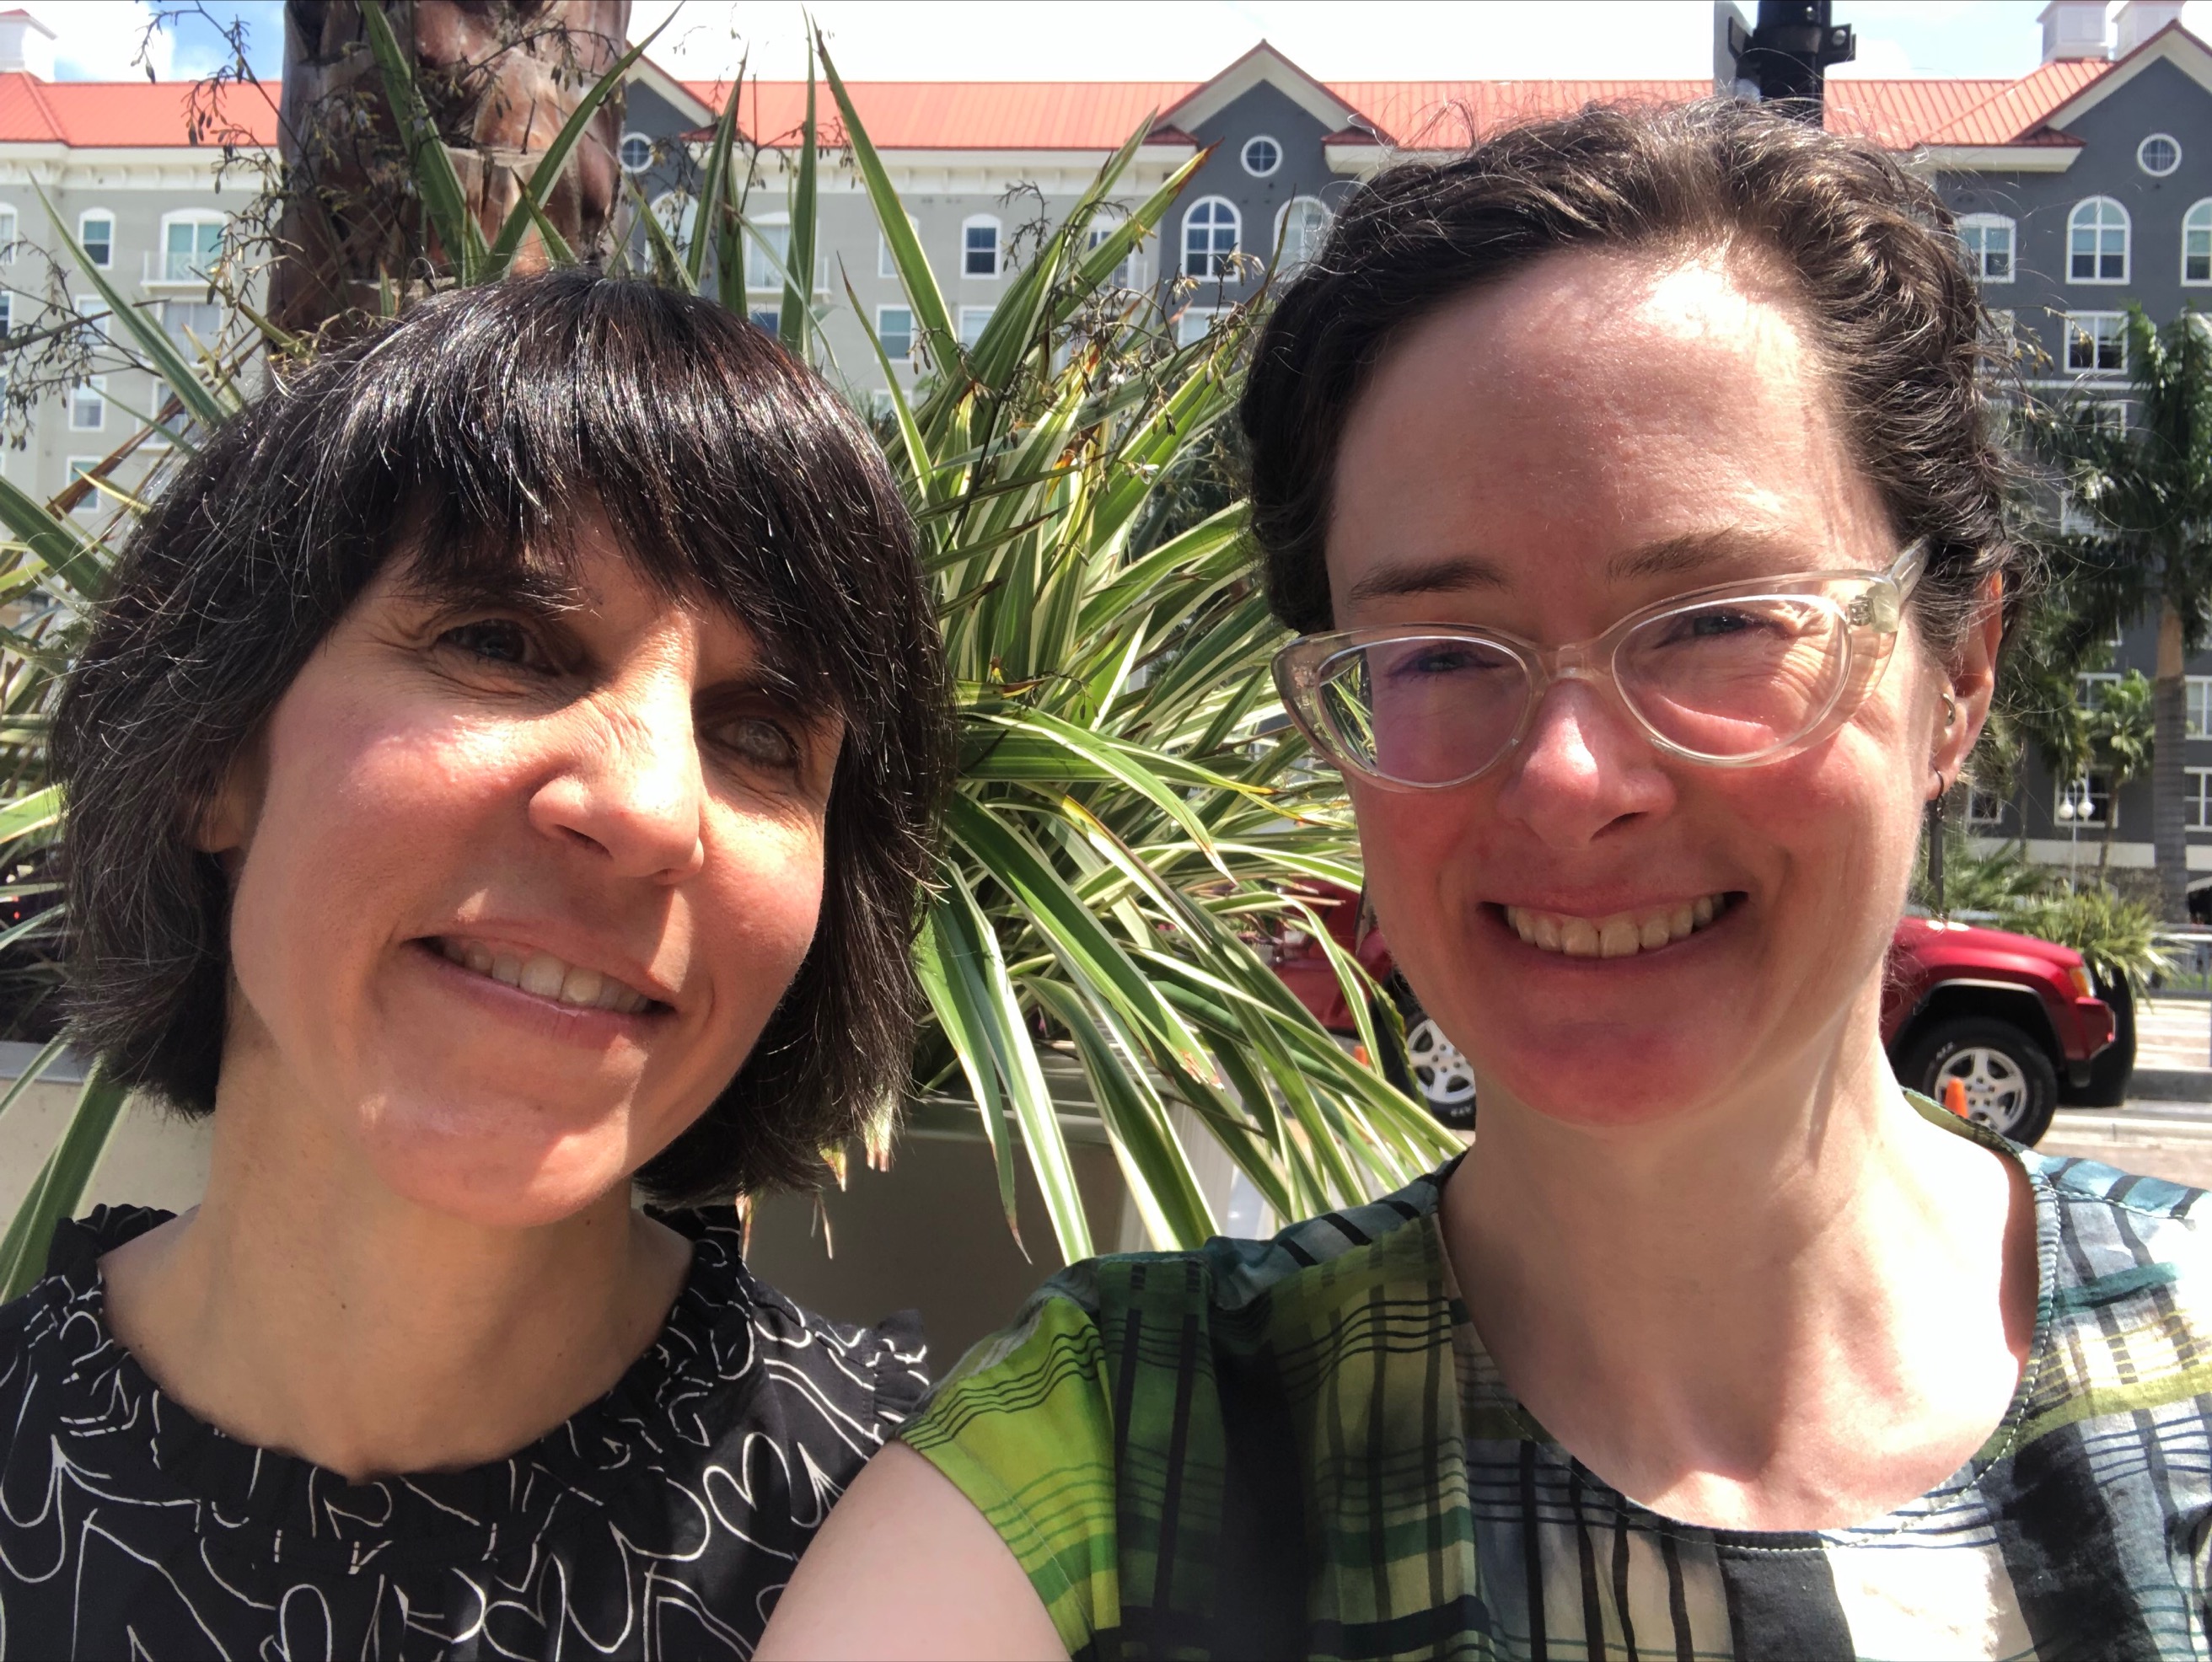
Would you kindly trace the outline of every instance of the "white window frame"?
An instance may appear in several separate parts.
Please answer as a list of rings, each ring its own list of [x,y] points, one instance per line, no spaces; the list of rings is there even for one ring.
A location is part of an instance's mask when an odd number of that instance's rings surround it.
[[[2147,135],[2139,142],[2136,154],[2136,165],[2147,176],[2157,179],[2167,178],[2178,172],[2185,154],[2179,140],[2169,133],[2160,131]],[[2162,171],[2153,169],[2145,160],[2144,153],[2154,142],[2162,141],[2172,147],[2175,155],[2174,165]]]
[[[90,254],[84,230],[88,223],[95,220],[105,220],[109,227],[106,239],[107,258],[104,260],[94,259],[93,264],[102,270],[113,269],[117,237],[118,217],[112,211],[104,208],[94,207],[81,211],[77,220],[76,233],[78,244]]]
[[[218,255],[222,232],[228,230],[229,216],[217,210],[201,209],[175,209],[162,215],[155,257],[159,264],[159,276],[153,281],[181,283],[204,282],[209,276],[204,271],[197,275],[188,271],[182,275],[173,275],[170,265],[169,234],[173,227],[190,225],[196,229],[213,224],[218,230]]]
[[[65,458],[65,487],[77,482],[79,476],[98,468],[105,458],[98,455],[71,455]],[[88,519],[95,517],[100,509],[109,505],[107,497],[94,485],[87,488],[83,497],[71,513],[71,517]]]
[[[2005,824],[2011,804],[2002,796],[1970,786],[1967,791],[1964,816],[1967,827],[2001,827]]]
[[[748,305],[747,320],[772,337],[779,334],[781,312],[780,306],[763,306],[757,303]]]
[[[1279,140],[1263,133],[1252,136],[1245,141],[1239,152],[1240,165],[1247,174],[1256,179],[1268,178],[1279,171],[1285,156],[1285,148]],[[1261,143],[1271,146],[1274,160],[1265,169],[1253,167],[1251,154],[1253,148]]]
[[[1217,195],[1202,197],[1186,210],[1182,221],[1182,274],[1201,281],[1230,282],[1236,259],[1243,252],[1241,210],[1229,198]],[[1205,270],[1194,270],[1192,250],[1194,232],[1206,238]],[[1216,246],[1217,234],[1224,222],[1219,215],[1224,211],[1231,243],[1225,252]],[[1208,216],[1202,223],[1198,217],[1202,213]],[[1224,260],[1230,264],[1227,271],[1223,269]]]
[[[2132,225],[2128,211],[2118,200],[2104,195],[2082,199],[2069,211],[2067,225],[2067,282],[2070,284],[2112,286],[2125,284],[2130,280]],[[2075,234],[2083,227],[2085,215],[2096,238],[2092,258],[2094,270],[2090,276],[2075,276]],[[2117,276],[2102,276],[2105,234],[2116,227],[2120,234],[2120,273]],[[2110,215],[2118,215],[2116,227]]]
[[[68,395],[68,430],[72,433],[103,433],[106,428],[107,376],[102,373],[82,377],[71,385]],[[97,409],[98,420],[90,422],[80,420],[81,397],[88,392],[93,407]]]
[[[882,344],[885,355],[896,365],[902,363],[911,364],[919,338],[913,307],[908,303],[878,305],[875,310],[875,326],[878,341]],[[905,313],[907,347],[903,353],[891,351],[889,343],[884,339],[885,314],[890,312]]]
[[[2191,788],[2184,801],[2191,816],[2185,822],[2185,831],[2212,831],[2212,814],[2208,814],[2208,810],[2212,810],[2212,767],[2190,767],[2185,769]]]
[[[1189,306],[1182,309],[1176,316],[1176,343],[1178,348],[1187,347],[1202,340],[1211,330],[1216,318],[1234,310],[1228,306]]]
[[[1319,245],[1299,257],[1293,258],[1285,240],[1291,215],[1293,210],[1310,207],[1320,210],[1321,222],[1320,240],[1324,243],[1333,215],[1320,197],[1310,195],[1295,196],[1283,204],[1275,217],[1273,240],[1278,271],[1287,272],[1295,270],[1319,252]]]
[[[2196,202],[2185,214],[2182,222],[2181,284],[2185,287],[2212,287],[2212,196]],[[2202,237],[2203,240],[2203,258],[2206,263],[2206,276],[2192,277],[2189,273],[2191,234]]]
[[[13,291],[0,286],[0,338],[12,331]]]
[[[2185,738],[2191,741],[2212,737],[2212,676],[2187,676],[2185,679]]]
[[[2111,816],[2111,825],[2117,829],[2118,823],[2118,802],[2111,788],[2109,773],[2094,769],[2069,786],[2054,780],[2051,808],[2053,823],[2063,831],[2071,827],[2102,830],[2107,820],[2097,812],[2096,804],[2099,796],[2098,781],[2104,781],[2101,794]],[[2089,814],[2069,822],[2059,819],[2057,810],[2061,803],[2075,792],[2084,792]]]
[[[2093,711],[2098,707],[2098,697],[2095,690],[2116,685],[2124,678],[2119,673],[2112,671],[2094,672],[2077,672],[2075,678],[2075,699],[2078,706],[2085,711]]]
[[[679,250],[686,246],[697,225],[699,209],[698,199],[687,190],[672,189],[660,193],[650,200],[648,209]],[[682,203],[682,210],[672,219],[666,211],[668,204]]]
[[[2127,367],[2126,313],[2117,312],[2071,312],[2065,313],[2061,323],[2064,332],[2062,361],[2069,373],[2080,376],[2114,376],[2125,374]],[[2074,342],[2077,333],[2094,343],[2100,343],[2103,337],[2089,325],[2109,324],[2114,327],[2119,350],[2119,363],[2108,368],[2094,361],[2100,354],[2093,349],[2091,366],[2081,368],[2074,364]]]
[[[17,208],[11,203],[0,200],[0,265],[12,264],[15,256],[15,246],[18,240],[20,221]]]
[[[1112,286],[1126,289],[1142,289],[1146,285],[1147,269],[1144,252],[1144,240],[1140,238],[1126,253],[1111,275]],[[1106,225],[1092,224],[1086,232],[1085,253],[1092,252],[1121,228],[1118,222]]]
[[[964,279],[984,281],[996,280],[1003,275],[1006,267],[1003,223],[996,215],[979,214],[968,216],[961,222],[959,244],[960,275]],[[988,270],[975,270],[972,262],[974,255],[982,252],[970,247],[969,234],[972,230],[988,228],[991,234]]]
[[[1963,247],[1966,234],[1971,231],[1984,234],[1984,246],[1969,251],[1968,257],[1978,281],[1984,285],[2010,284],[2014,282],[2018,264],[2018,237],[2016,221],[2009,216],[1990,213],[1977,213],[1961,216],[1956,222]],[[1997,230],[2004,232],[2006,245],[2006,273],[2002,276],[1991,275],[1988,269],[1987,233]]]
[[[957,320],[960,343],[963,349],[972,350],[981,337],[995,308],[993,304],[975,305],[969,304],[960,306]]]
[[[618,167],[623,174],[634,177],[649,172],[654,162],[655,144],[652,136],[637,130],[629,130],[623,133],[617,145],[617,157]],[[646,161],[635,167],[630,165],[623,153],[633,140],[642,142],[646,147]]]
[[[879,279],[899,280],[900,275],[887,238],[879,227],[878,273]],[[915,215],[909,213],[907,216],[909,230],[919,235],[919,224]]]
[[[762,245],[764,241],[773,246],[774,238],[747,234],[743,239],[745,288],[749,296],[783,294],[787,279],[778,271],[763,268],[757,270],[756,260],[765,260],[769,255]],[[749,229],[764,233],[780,229],[783,234],[782,246],[775,251],[776,258],[787,266],[790,250],[790,221],[787,213],[771,213],[748,216]]]

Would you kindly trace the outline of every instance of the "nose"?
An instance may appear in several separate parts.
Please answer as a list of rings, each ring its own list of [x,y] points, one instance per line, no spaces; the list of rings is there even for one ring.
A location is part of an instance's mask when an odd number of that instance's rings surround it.
[[[1563,849],[1584,848],[1616,826],[1645,815],[1662,812],[1674,802],[1674,788],[1649,739],[1590,682],[1577,678],[1556,681],[1547,689],[1520,743],[1510,757],[1496,805],[1503,816],[1528,828],[1546,845]]]
[[[689,676],[669,664],[610,683],[580,700],[563,713],[564,742],[560,767],[534,793],[530,808],[532,824],[546,834],[592,852],[613,875],[670,883],[687,879],[702,868],[705,790]]]

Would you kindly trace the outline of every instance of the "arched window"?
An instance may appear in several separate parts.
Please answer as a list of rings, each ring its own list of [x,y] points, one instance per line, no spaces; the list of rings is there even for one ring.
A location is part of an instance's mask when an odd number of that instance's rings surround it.
[[[977,215],[964,220],[962,230],[962,276],[972,278],[998,278],[1002,271],[1001,223],[994,215]]]
[[[1331,216],[1324,203],[1311,197],[1297,197],[1288,202],[1278,215],[1276,230],[1277,270],[1285,273],[1292,271],[1318,255],[1326,239]]]
[[[2087,283],[2123,283],[2128,280],[2130,222],[2126,210],[2114,199],[2101,197],[2085,199],[2072,210],[2069,221],[2069,282]]]
[[[680,250],[688,249],[698,217],[698,203],[686,191],[671,191],[656,197],[650,204],[650,209],[663,230]]]
[[[2182,282],[2190,285],[2212,285],[2212,197],[2196,203],[2184,216],[2182,236]]]
[[[108,210],[96,209],[85,210],[79,217],[78,240],[92,264],[103,270],[112,267],[115,227],[114,215]]]
[[[1991,214],[1973,214],[1961,216],[1956,223],[1959,237],[1970,269],[1983,283],[2008,283],[2014,279],[2015,224],[2010,218]]]
[[[175,210],[163,216],[161,234],[162,262],[158,280],[167,282],[188,282],[206,281],[214,271],[221,254],[227,219],[221,212],[204,209]]]
[[[1224,197],[1211,197],[1201,199],[1187,212],[1183,223],[1183,273],[1190,277],[1226,280],[1233,277],[1240,246],[1241,219],[1236,206]]]

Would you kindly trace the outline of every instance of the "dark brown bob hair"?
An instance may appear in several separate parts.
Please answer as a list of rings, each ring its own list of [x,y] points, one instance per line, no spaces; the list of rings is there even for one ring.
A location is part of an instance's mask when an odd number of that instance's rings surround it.
[[[426,591],[481,597],[511,592],[526,557],[535,569],[574,560],[568,529],[596,510],[644,579],[666,594],[720,603],[745,623],[798,703],[840,713],[846,725],[829,809],[823,909],[811,949],[746,1064],[702,1117],[638,1174],[655,1198],[684,1203],[819,1178],[819,1151],[849,1137],[905,1083],[915,1012],[908,952],[948,767],[946,695],[934,612],[894,481],[865,428],[816,375],[755,326],[708,301],[571,270],[447,294],[301,368],[210,436],[131,537],[58,707],[53,752],[69,808],[64,858],[71,943],[69,1031],[118,1077],[195,1115],[214,1107],[229,982],[229,884],[215,859],[193,847],[193,829],[306,661],[389,559],[404,558]]]
[[[1923,637],[1948,652],[1997,575],[2012,599],[2020,555],[2004,530],[2005,474],[1984,387],[1986,316],[1941,200],[1879,148],[1742,101],[1717,99],[1665,108],[1601,107],[1501,131],[1450,161],[1401,163],[1384,170],[1347,201],[1319,256],[1288,285],[1261,337],[1239,409],[1252,454],[1252,517],[1273,610],[1292,629],[1310,633],[1333,626],[1324,557],[1339,440],[1368,377],[1407,327],[1462,294],[1510,278],[1550,254],[1576,249],[1741,257],[1792,290],[1862,470],[1882,494],[1899,539],[1927,538],[1930,556],[1913,606]]]

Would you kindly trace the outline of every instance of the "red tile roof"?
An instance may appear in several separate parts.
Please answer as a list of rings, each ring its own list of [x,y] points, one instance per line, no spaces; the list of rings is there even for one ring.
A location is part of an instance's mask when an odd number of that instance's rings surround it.
[[[1328,91],[1358,111],[1397,146],[1408,149],[1455,149],[1466,147],[1476,136],[1521,122],[1571,112],[1590,103],[1638,104],[1684,102],[1711,93],[1711,80],[1547,80],[1433,82],[1357,82],[1330,83]]]
[[[2087,60],[2050,64],[2017,79],[1879,80],[1838,77],[1827,82],[1827,124],[1830,129],[1861,133],[1891,149],[1910,149],[1922,144],[1986,146],[2024,143],[2067,142],[2057,135],[2036,135],[2036,129],[2055,110],[2114,67],[2109,61]]]
[[[59,143],[74,147],[186,147],[194,141],[189,130],[188,105],[195,83],[181,82],[48,82],[21,71],[0,73],[0,143]],[[226,118],[245,130],[250,143],[273,144],[278,133],[274,86],[264,94],[250,87],[225,89],[220,107]],[[201,143],[220,142],[218,135],[202,133]]]
[[[872,141],[882,149],[1045,149],[1109,150],[1117,147],[1146,118],[1178,103],[1200,84],[1188,82],[857,82],[847,85]],[[738,118],[744,132],[762,142],[796,141],[805,119],[805,82],[762,80],[746,84]],[[728,98],[728,82],[684,83],[695,96],[718,113]],[[817,88],[817,122],[825,136],[841,130],[836,107],[826,86]]]
[[[1196,89],[1193,82],[855,82],[848,86],[872,137],[882,149],[1110,149],[1150,113],[1168,110]],[[2114,66],[2107,61],[2052,63],[2016,79],[1832,79],[1827,84],[1829,127],[1872,137],[1887,147],[2069,143],[2063,136],[2035,130],[2051,113]],[[1706,80],[1650,79],[1334,82],[1326,88],[1389,142],[1401,148],[1438,149],[1463,147],[1475,135],[1519,121],[1567,112],[1590,103],[1683,102],[1710,92]],[[803,121],[805,88],[803,82],[763,81],[746,87],[739,115],[744,131],[765,143],[794,142]],[[701,101],[719,111],[729,82],[685,82]],[[818,93],[817,112],[826,138],[838,134],[838,119],[825,88]],[[1350,130],[1335,142],[1363,142]]]

